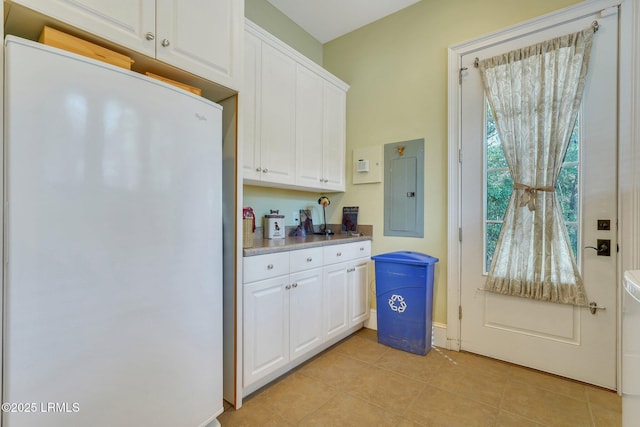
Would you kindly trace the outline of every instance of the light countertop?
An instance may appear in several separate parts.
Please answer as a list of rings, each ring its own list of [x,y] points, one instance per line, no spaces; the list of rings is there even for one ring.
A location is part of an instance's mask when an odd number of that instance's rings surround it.
[[[248,257],[258,255],[316,247],[348,243],[369,240],[373,238],[370,236],[350,236],[346,234],[335,234],[330,236],[318,235],[308,235],[305,237],[287,237],[284,239],[266,239],[254,238],[253,247],[243,249],[243,256]]]

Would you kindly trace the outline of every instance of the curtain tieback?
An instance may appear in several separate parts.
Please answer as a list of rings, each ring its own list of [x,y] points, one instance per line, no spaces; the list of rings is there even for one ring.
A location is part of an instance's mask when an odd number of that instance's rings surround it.
[[[550,192],[555,192],[555,187],[545,186],[530,186],[520,183],[514,183],[513,188],[519,190],[523,190],[523,193],[520,199],[520,207],[528,206],[529,211],[534,211],[536,208],[535,203],[536,193],[537,191]]]

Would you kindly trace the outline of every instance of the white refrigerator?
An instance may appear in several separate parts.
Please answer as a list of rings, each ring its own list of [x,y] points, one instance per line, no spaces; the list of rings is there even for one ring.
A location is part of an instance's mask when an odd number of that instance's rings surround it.
[[[213,423],[222,410],[222,330],[221,107],[207,100],[133,72],[9,35],[5,41],[4,122],[4,214],[2,412],[2,427],[39,426],[202,426]]]

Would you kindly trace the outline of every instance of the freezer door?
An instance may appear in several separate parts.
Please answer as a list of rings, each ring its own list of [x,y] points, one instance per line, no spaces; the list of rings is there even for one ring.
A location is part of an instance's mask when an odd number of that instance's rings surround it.
[[[33,43],[9,37],[5,49],[5,181],[6,257],[4,315],[3,402],[34,402],[33,413],[3,412],[2,426],[201,426],[222,412],[221,169],[221,109],[213,103],[131,72]]]

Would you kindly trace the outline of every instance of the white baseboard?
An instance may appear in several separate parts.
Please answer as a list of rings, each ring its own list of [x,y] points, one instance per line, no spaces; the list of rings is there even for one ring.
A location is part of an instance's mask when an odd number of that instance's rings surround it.
[[[364,323],[364,327],[367,328],[374,330],[377,330],[377,312],[375,309],[371,309],[369,318]]]
[[[435,322],[433,322],[432,337],[432,345],[438,347],[447,348],[447,325]],[[377,330],[377,312],[375,309],[371,309],[369,319],[364,323],[364,327],[374,330]]]

